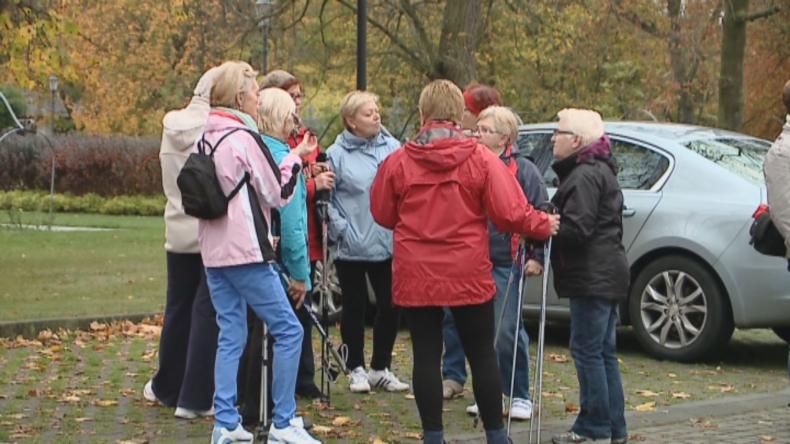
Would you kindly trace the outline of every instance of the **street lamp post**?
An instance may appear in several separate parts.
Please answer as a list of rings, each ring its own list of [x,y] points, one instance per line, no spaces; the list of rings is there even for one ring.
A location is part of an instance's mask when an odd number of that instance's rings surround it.
[[[261,21],[260,25],[262,30],[263,41],[262,52],[262,74],[266,74],[268,71],[268,43],[271,25],[271,12],[274,4],[273,0],[256,0],[256,8],[258,13],[261,17]]]
[[[53,144],[48,140],[50,146],[52,159],[51,160],[51,181],[50,186],[49,207],[48,226],[51,231],[53,220],[54,188],[55,186],[55,152]],[[49,78],[49,84],[51,95],[51,136],[54,137],[55,131],[55,98],[58,88],[58,77],[52,74]]]

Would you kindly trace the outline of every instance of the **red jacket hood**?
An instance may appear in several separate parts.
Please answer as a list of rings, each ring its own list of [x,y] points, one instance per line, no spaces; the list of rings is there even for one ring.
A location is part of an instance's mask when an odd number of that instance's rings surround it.
[[[415,138],[404,145],[406,154],[417,163],[427,169],[434,171],[442,171],[454,168],[464,162],[473,152],[478,143],[477,139],[463,135],[461,128],[450,122],[431,122],[423,126]]]

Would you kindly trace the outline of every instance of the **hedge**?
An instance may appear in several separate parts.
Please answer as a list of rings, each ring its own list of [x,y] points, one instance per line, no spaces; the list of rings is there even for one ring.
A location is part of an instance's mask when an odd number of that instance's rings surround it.
[[[104,197],[94,193],[90,193],[80,196],[76,196],[69,193],[58,193],[54,195],[53,210],[57,212],[76,213],[95,213],[113,215],[163,216],[166,200],[164,196],[144,196],[140,195]],[[49,209],[50,201],[49,194],[42,191],[29,191],[17,190],[15,191],[0,191],[0,210],[45,211]]]
[[[0,190],[49,190],[50,184],[52,157],[54,152],[55,164],[55,191],[59,193],[70,193],[76,195],[96,194],[102,196],[153,195],[162,193],[161,172],[158,155],[159,140],[151,138],[112,137],[67,134],[57,135],[50,139],[34,134],[8,136],[0,146]]]

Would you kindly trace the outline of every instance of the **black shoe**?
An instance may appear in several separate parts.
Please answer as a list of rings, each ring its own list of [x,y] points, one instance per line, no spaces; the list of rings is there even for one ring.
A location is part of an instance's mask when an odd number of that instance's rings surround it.
[[[319,388],[314,384],[308,386],[296,388],[296,395],[301,398],[310,399],[317,399],[322,398],[323,394]]]

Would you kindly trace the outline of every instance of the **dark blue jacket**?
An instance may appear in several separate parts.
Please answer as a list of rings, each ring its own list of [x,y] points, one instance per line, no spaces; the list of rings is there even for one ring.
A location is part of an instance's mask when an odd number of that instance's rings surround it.
[[[548,194],[544,183],[543,176],[533,162],[520,154],[514,146],[513,152],[508,156],[506,150],[500,155],[500,159],[508,166],[511,162],[516,162],[517,168],[516,178],[529,204],[536,208],[548,201]],[[488,225],[490,258],[494,266],[512,266],[514,253],[511,233],[500,233],[489,220]],[[528,257],[534,259],[543,264],[544,256],[542,242],[534,245],[528,245]]]

